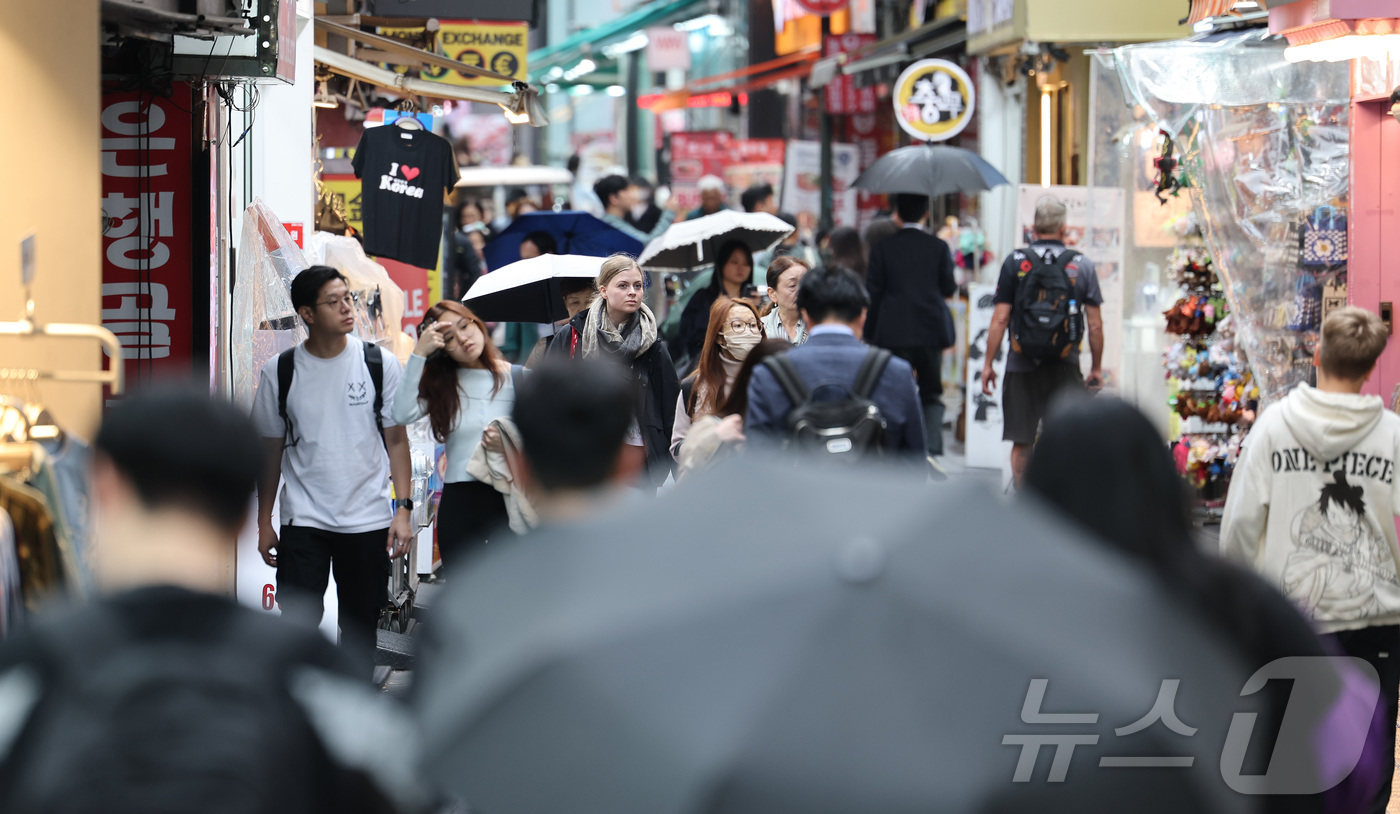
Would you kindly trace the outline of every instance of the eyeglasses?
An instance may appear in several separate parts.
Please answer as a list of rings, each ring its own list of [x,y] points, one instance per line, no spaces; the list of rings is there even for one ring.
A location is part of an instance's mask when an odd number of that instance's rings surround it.
[[[353,309],[354,305],[355,299],[353,294],[348,293],[340,297],[334,298],[319,302],[316,304],[328,306],[333,310],[339,310],[343,304]]]
[[[761,329],[760,324],[754,321],[732,320],[728,324],[731,333],[737,334],[747,332],[760,333]]]

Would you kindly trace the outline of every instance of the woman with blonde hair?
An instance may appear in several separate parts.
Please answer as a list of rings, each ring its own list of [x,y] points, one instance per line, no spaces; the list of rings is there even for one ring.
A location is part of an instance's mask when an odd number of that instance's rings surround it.
[[[442,498],[437,517],[438,540],[445,566],[452,567],[498,532],[508,533],[505,499],[493,486],[479,481],[467,472],[467,465],[492,419],[510,416],[515,400],[515,383],[522,369],[506,362],[491,341],[484,322],[460,302],[445,300],[430,308],[420,326],[418,343],[405,369],[405,377],[395,395],[392,411],[395,421],[405,426],[427,415],[435,440],[446,445],[446,465]]]
[[[797,293],[802,277],[810,268],[804,261],[792,256],[782,256],[775,259],[768,267],[766,280],[771,301],[763,314],[762,321],[766,337],[784,339],[795,345],[801,345],[807,341],[807,329],[802,320],[800,310],[797,306]]]
[[[550,345],[545,356],[575,359],[612,359],[629,368],[638,384],[634,426],[629,432],[627,443],[644,451],[651,488],[662,485],[675,466],[669,447],[680,388],[673,362],[664,344],[659,341],[657,319],[643,301],[645,276],[632,255],[615,254],[604,260],[596,281],[598,295],[587,309],[575,315]]]
[[[694,420],[713,414],[729,394],[743,362],[751,350],[766,337],[757,308],[749,301],[720,298],[711,306],[705,338],[697,367],[681,384],[681,391],[675,406],[675,418],[670,447],[673,454],[677,454]]]

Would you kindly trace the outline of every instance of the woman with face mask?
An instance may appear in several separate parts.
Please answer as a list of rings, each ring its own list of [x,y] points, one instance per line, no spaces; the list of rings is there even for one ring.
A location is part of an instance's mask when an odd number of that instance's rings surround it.
[[[696,370],[681,383],[681,392],[675,406],[675,418],[670,448],[673,455],[677,455],[693,421],[714,413],[728,396],[741,367],[751,350],[766,337],[757,309],[747,300],[720,298],[710,308],[708,325]]]
[[[586,309],[576,314],[554,338],[545,353],[546,358],[561,357],[569,359],[608,359],[623,365],[631,371],[638,384],[634,424],[625,442],[644,453],[648,477],[641,487],[648,492],[663,484],[675,467],[667,445],[673,430],[674,407],[680,390],[674,365],[664,343],[658,341],[658,321],[643,300],[646,277],[632,256],[619,253],[604,259],[596,280],[598,295]]]
[[[753,295],[752,273],[754,264],[752,251],[740,241],[731,241],[722,246],[716,256],[716,264],[708,285],[692,296],[682,313],[679,330],[679,346],[690,359],[689,369],[696,367],[703,352],[703,343],[706,336],[707,320],[712,305],[718,300],[747,298]]]
[[[522,371],[506,362],[492,343],[484,323],[462,303],[446,300],[429,309],[420,327],[418,343],[405,368],[404,380],[397,390],[392,407],[394,420],[405,426],[427,415],[434,438],[447,447],[443,494],[438,514],[438,539],[445,567],[454,569],[469,553],[502,534],[510,535],[504,496],[491,485],[479,481],[467,473],[467,466],[492,419],[510,416],[515,400],[515,381]]]

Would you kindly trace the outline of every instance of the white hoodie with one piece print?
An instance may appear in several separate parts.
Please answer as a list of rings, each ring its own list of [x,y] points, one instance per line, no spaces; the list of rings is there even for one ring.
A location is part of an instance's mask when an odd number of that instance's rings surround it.
[[[1395,521],[1400,494],[1397,490],[1396,462],[1400,459],[1400,417],[1384,409],[1380,397],[1324,392],[1303,384],[1277,404],[1263,412],[1248,437],[1229,489],[1221,530],[1221,553],[1248,565],[1280,588],[1324,633],[1400,623],[1400,564]]]

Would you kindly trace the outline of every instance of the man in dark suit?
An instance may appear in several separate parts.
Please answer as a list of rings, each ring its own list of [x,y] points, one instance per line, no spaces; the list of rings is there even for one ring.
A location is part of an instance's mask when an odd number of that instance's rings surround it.
[[[852,387],[869,348],[859,340],[866,318],[870,300],[858,276],[850,270],[837,267],[818,267],[803,276],[796,301],[809,331],[809,340],[786,355],[818,402],[828,392],[833,399],[843,397],[846,391],[839,387],[822,388],[825,383]],[[923,418],[910,364],[898,358],[891,358],[870,396],[886,421],[887,448],[895,454],[924,462],[927,451]],[[785,419],[793,404],[771,371],[761,364],[753,370],[744,425],[746,433],[780,440],[787,432]]]
[[[896,223],[902,228],[870,248],[867,283],[871,300],[870,315],[863,332],[867,342],[886,349],[910,363],[917,379],[927,433],[927,450],[930,455],[943,454],[943,415],[941,368],[943,350],[952,344],[953,326],[949,324],[945,299],[955,293],[954,263],[947,243],[924,230],[923,222],[927,214],[928,200],[925,196],[903,194],[895,196]]]

